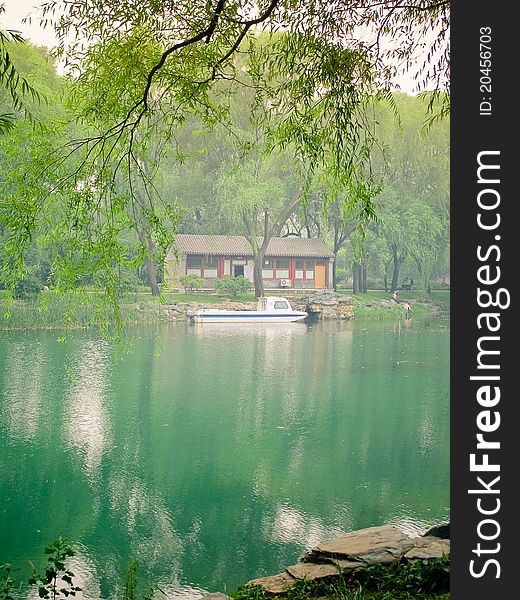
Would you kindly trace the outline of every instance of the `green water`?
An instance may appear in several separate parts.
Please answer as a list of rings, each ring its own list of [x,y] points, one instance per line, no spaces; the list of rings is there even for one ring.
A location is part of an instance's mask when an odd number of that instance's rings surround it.
[[[338,323],[258,325],[232,324],[191,326],[181,323],[163,329],[141,328],[130,332],[125,360],[116,361],[110,344],[91,332],[71,333],[63,345],[49,332],[0,333],[0,561],[19,565],[18,577],[28,575],[30,559],[40,565],[43,546],[63,532],[78,552],[72,565],[88,599],[112,596],[130,558],[138,558],[142,584],[157,583],[169,597],[201,595],[201,590],[230,592],[250,578],[275,573],[296,562],[307,547],[353,529],[393,522],[416,532],[449,516],[449,337],[446,319],[392,323]]]

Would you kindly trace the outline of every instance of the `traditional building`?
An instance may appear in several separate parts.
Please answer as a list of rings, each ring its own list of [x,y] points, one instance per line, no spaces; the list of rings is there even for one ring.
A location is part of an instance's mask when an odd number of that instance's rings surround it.
[[[170,288],[180,288],[180,277],[186,274],[194,274],[204,279],[204,289],[213,289],[217,279],[229,275],[247,277],[253,284],[253,252],[250,244],[245,237],[240,236],[179,234],[166,257],[165,280]],[[285,237],[271,239],[265,255],[262,272],[265,289],[285,288],[319,290],[332,287],[332,270],[334,255],[326,246],[323,240],[316,238]]]

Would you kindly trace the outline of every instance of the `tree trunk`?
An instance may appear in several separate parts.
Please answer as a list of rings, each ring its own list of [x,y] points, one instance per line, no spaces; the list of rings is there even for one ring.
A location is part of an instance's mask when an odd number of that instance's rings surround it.
[[[262,272],[263,262],[267,248],[272,237],[279,236],[285,223],[293,213],[300,199],[301,191],[298,191],[281,210],[273,224],[269,228],[269,212],[267,208],[264,211],[264,224],[263,240],[261,246],[257,249],[254,227],[250,227],[250,237],[249,241],[253,249],[254,257],[254,273],[255,297],[259,298],[263,296],[264,290]]]
[[[255,293],[255,297],[258,298],[262,297],[264,293],[263,279],[262,274],[262,270],[265,252],[262,253],[258,252],[254,257],[254,270],[253,274]]]
[[[390,261],[384,263],[384,274],[383,272],[384,278],[384,287],[385,293],[388,293],[388,268],[392,261],[392,259],[388,260]]]
[[[149,254],[145,258],[145,264],[147,272],[149,283],[151,289],[152,297],[160,297],[160,291],[157,278],[157,274],[155,264],[153,258],[154,246],[153,242],[149,236],[147,239]]]
[[[365,264],[363,264],[361,268],[361,290],[363,293],[367,293],[367,268]]]
[[[150,235],[150,226],[145,213],[142,209],[136,208],[136,212],[140,213],[140,219],[136,222],[139,241],[144,245],[145,243],[148,250],[148,252],[144,258],[144,263],[151,291],[153,297],[160,297],[160,291],[158,283],[156,267],[154,261],[155,247],[152,239]],[[135,192],[139,199],[139,205],[140,207],[144,206],[144,201],[140,193],[137,191]],[[144,167],[148,174],[148,166],[146,162]]]
[[[155,297],[160,297],[160,291],[158,283],[156,268],[153,258],[155,248],[153,241],[144,227],[138,231],[138,236],[140,241],[147,244],[148,253],[144,258],[144,263],[145,265],[152,296]]]
[[[397,248],[394,244],[392,247],[392,252],[393,270],[391,286],[391,292],[397,290],[398,285],[399,263]]]
[[[352,272],[353,274],[353,294],[357,294],[359,290],[359,274],[358,267],[357,263],[354,263]]]
[[[264,289],[262,272],[264,259],[267,248],[272,235],[269,229],[269,214],[267,209],[264,210],[264,225],[263,240],[261,246],[258,248],[256,244],[256,239],[253,237],[250,241],[253,249],[254,257],[254,271],[253,275],[255,291],[255,297],[258,298],[262,297],[264,293]],[[283,226],[283,222],[280,226],[280,231]],[[254,236],[254,228],[253,230],[253,236]]]

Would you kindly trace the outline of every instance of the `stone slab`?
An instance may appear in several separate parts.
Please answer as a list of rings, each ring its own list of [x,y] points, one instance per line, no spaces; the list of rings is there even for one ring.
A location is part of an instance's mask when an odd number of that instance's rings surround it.
[[[286,567],[286,571],[293,577],[296,579],[305,579],[308,581],[340,575],[340,569],[336,566],[332,564],[299,563],[298,564]]]
[[[360,568],[366,567],[369,565],[363,561],[356,561],[337,559],[331,559],[331,563],[337,567],[343,574],[348,574],[348,573]]]
[[[254,579],[248,582],[248,585],[259,585],[268,593],[275,595],[281,594],[285,592],[295,583],[296,579],[286,572],[271,576]]]
[[[368,528],[349,533],[342,537],[319,545],[315,548],[305,557],[305,561],[320,562],[320,558],[331,557],[359,560],[370,563],[396,559],[415,546],[414,541],[407,535],[391,524],[383,526]]]
[[[340,538],[319,545],[309,552],[300,563],[287,567],[285,572],[272,576],[259,578],[249,581],[247,585],[259,585],[270,595],[279,595],[285,593],[298,580],[305,579],[309,581],[336,576],[375,564],[390,564],[403,557],[408,561],[427,560],[437,560],[450,553],[450,540],[429,535],[425,537],[419,536],[412,538],[393,525],[379,526],[352,532]],[[204,600],[226,600],[226,597],[216,597]]]
[[[411,549],[404,554],[404,558],[411,561],[418,560],[440,560],[445,555],[450,554],[450,540],[429,536],[427,537],[414,539],[415,547]]]

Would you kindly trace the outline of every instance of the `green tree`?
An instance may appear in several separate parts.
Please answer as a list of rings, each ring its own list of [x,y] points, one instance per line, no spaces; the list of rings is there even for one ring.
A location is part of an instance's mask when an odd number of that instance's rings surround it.
[[[7,98],[0,97],[3,105],[11,105],[11,112],[4,112],[0,113],[0,135],[5,133],[13,128],[18,112],[23,111],[26,117],[30,117],[31,113],[25,100],[27,96],[34,101],[39,101],[41,97],[40,93],[20,71],[19,67],[13,59],[13,49],[15,44],[23,44],[24,40],[18,31],[0,29],[0,91],[4,92],[3,96],[7,95]],[[5,4],[3,1],[0,5],[0,17],[5,11]]]
[[[425,31],[440,33],[433,40],[446,40],[449,27],[447,2],[414,0],[405,7],[393,1],[360,3],[318,0],[265,0],[253,6],[246,0],[231,3],[226,0],[183,0],[173,3],[80,0],[76,2],[51,1],[44,6],[44,18],[54,21],[61,40],[59,52],[74,77],[71,107],[84,118],[73,146],[64,146],[60,161],[48,152],[46,183],[26,209],[19,203],[21,226],[9,221],[11,234],[20,227],[26,241],[49,222],[49,206],[55,226],[47,237],[66,241],[67,254],[58,257],[63,278],[67,272],[71,281],[81,279],[89,268],[93,282],[104,286],[110,298],[116,298],[118,272],[131,254],[133,240],[126,235],[131,229],[141,240],[138,258],[157,256],[172,241],[178,215],[170,202],[149,204],[138,196],[164,193],[143,166],[149,162],[142,149],[153,135],[159,134],[179,160],[183,157],[180,134],[190,119],[198,120],[200,130],[214,130],[217,125],[236,135],[232,112],[233,98],[247,90],[252,91],[246,120],[240,128],[261,132],[261,140],[238,139],[236,159],[229,165],[244,182],[248,177],[248,166],[236,166],[247,149],[289,153],[296,168],[299,195],[287,194],[287,206],[292,210],[312,190],[321,167],[326,165],[329,186],[339,186],[362,180],[373,139],[372,122],[367,116],[367,108],[376,94],[386,96],[393,66],[380,50],[389,27],[405,34],[397,50],[404,62],[415,55]],[[283,215],[265,207],[260,215],[261,247],[268,243],[269,232],[283,226]],[[356,35],[363,22],[374,37],[372,44]],[[57,207],[52,196],[59,182],[63,206]],[[12,255],[23,247],[15,243],[3,247]]]
[[[76,133],[76,129],[67,124],[67,115],[63,101],[63,94],[66,89],[65,81],[57,75],[49,55],[44,49],[25,44],[10,46],[10,51],[23,76],[31,79],[45,95],[47,102],[27,101],[38,122],[37,126],[26,119],[20,110],[10,130],[0,137],[0,244],[1,270],[0,280],[7,289],[14,290],[17,283],[29,276],[36,277],[41,284],[46,283],[55,266],[54,259],[61,254],[65,246],[65,238],[50,235],[52,228],[64,217],[67,200],[63,192],[56,189],[56,179],[48,168],[52,162],[56,148]]]
[[[407,260],[412,260],[419,274],[423,289],[429,290],[433,273],[448,269],[447,250],[449,242],[449,119],[433,122],[428,128],[424,128],[424,106],[430,100],[395,93],[395,103],[399,111],[400,121],[396,122],[394,116],[386,106],[380,106],[378,135],[384,145],[384,156],[380,155],[374,157],[372,165],[382,173],[382,190],[377,199],[377,211],[380,222],[374,229],[386,242],[392,267],[391,291],[398,288],[400,270]]]

